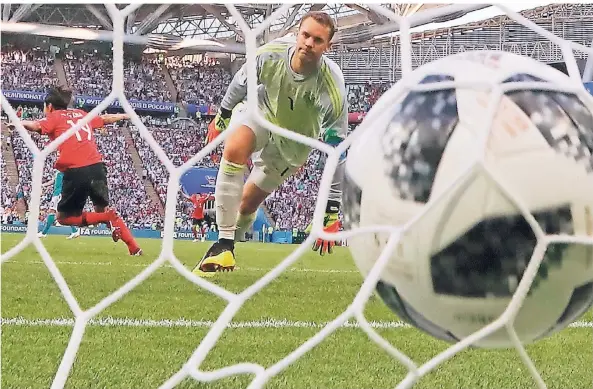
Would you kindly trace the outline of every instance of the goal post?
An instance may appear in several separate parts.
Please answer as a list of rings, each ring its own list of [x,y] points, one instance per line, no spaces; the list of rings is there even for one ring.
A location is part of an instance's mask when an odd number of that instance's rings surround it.
[[[73,331],[52,384],[52,389],[59,389],[65,386],[89,321],[140,284],[167,262],[184,278],[226,301],[226,307],[181,369],[162,384],[161,389],[172,388],[188,377],[207,383],[237,374],[254,374],[250,389],[262,388],[269,380],[303,356],[349,320],[355,319],[368,336],[387,353],[405,366],[409,373],[399,385],[398,389],[409,389],[423,376],[476,341],[501,328],[507,327],[518,353],[539,388],[546,388],[544,381],[512,328],[513,316],[520,307],[542,259],[548,240],[541,241],[509,307],[499,319],[470,336],[460,341],[422,365],[417,364],[381,336],[366,320],[363,313],[365,305],[373,292],[380,276],[406,227],[380,226],[365,227],[331,234],[323,231],[323,220],[333,175],[342,154],[347,151],[357,137],[369,130],[375,122],[383,117],[388,108],[405,91],[414,87],[405,85],[406,76],[412,71],[410,29],[437,20],[446,20],[486,7],[473,5],[454,5],[437,8],[407,17],[403,17],[386,8],[373,4],[367,5],[370,10],[387,18],[389,22],[381,31],[393,28],[393,33],[398,30],[404,89],[392,88],[381,98],[359,127],[335,149],[319,141],[274,125],[266,120],[257,110],[256,69],[257,36],[277,18],[288,10],[292,4],[286,4],[278,8],[262,23],[251,29],[233,4],[225,5],[245,36],[245,45],[221,45],[211,41],[187,39],[158,41],[164,46],[171,48],[201,47],[205,50],[247,54],[248,84],[247,103],[255,120],[271,132],[315,148],[327,155],[313,217],[313,228],[310,235],[296,250],[273,269],[241,293],[233,293],[218,285],[193,274],[178,260],[173,252],[175,214],[180,177],[190,168],[209,154],[239,127],[235,124],[182,165],[176,167],[153,137],[134,110],[124,93],[124,43],[143,45],[157,44],[158,35],[139,36],[125,35],[125,17],[141,4],[133,4],[121,10],[113,4],[105,4],[113,26],[113,32],[9,22],[2,23],[3,33],[17,33],[113,42],[113,83],[111,93],[84,118],[68,131],[42,150],[38,149],[19,120],[15,111],[2,93],[1,100],[2,107],[35,157],[32,185],[32,197],[27,234],[20,243],[2,256],[1,262],[9,260],[30,244],[36,247],[74,315],[75,323]],[[165,211],[164,233],[159,256],[154,261],[131,280],[95,305],[85,310],[80,307],[57,266],[37,236],[43,166],[48,155],[70,136],[111,104],[117,98],[142,137],[163,163],[169,173]],[[312,337],[281,360],[267,367],[252,363],[242,363],[207,372],[201,370],[201,365],[243,304],[282,274],[308,250],[316,239],[343,240],[367,232],[383,232],[389,235],[388,243],[362,284],[351,305]],[[506,15],[561,47],[569,74],[575,84],[559,86],[555,89],[585,94],[573,50],[585,52],[592,58],[593,48],[574,42],[563,40],[504,5],[495,5]],[[593,60],[588,60],[584,76],[591,78],[593,71]],[[534,85],[526,83],[523,88],[528,89]]]

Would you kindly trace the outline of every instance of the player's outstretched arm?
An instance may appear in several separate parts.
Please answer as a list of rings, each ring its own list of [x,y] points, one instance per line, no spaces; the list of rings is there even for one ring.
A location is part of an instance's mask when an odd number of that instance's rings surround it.
[[[102,120],[103,120],[105,124],[111,124],[120,121],[125,120],[129,120],[131,117],[127,114],[105,114],[100,116]]]
[[[334,173],[330,189],[324,220],[324,232],[338,232],[341,227],[341,223],[339,219],[339,213],[341,205],[343,175],[345,170],[346,152],[340,156],[337,168]],[[340,131],[330,129],[325,132],[323,138],[324,142],[335,147],[345,138]],[[333,250],[334,242],[317,239],[313,246],[313,251],[319,251],[320,255],[327,253],[331,254]],[[311,229],[310,223],[306,232],[310,233]]]
[[[219,109],[214,119],[208,126],[208,133],[206,139],[206,144],[211,142],[223,131],[229,127],[233,109],[247,96],[247,67],[245,63],[234,76],[224,96]],[[261,67],[262,56],[259,54],[256,60],[257,62],[258,84],[259,82],[259,75]]]
[[[39,121],[23,120],[22,119],[21,123],[25,129],[32,132],[41,133],[42,129],[41,125]],[[16,124],[12,123],[7,124],[9,128],[14,128]]]
[[[220,109],[224,114],[230,114],[235,106],[239,103],[244,100],[247,94],[247,64],[244,64],[237,72],[234,76],[230,84],[227,89],[225,94],[221,102]]]
[[[328,113],[324,119],[324,128],[326,128],[321,137],[325,143],[335,147],[341,143],[347,136],[348,132],[348,106],[346,96],[346,92],[343,77],[339,68],[334,67],[333,72],[333,76],[338,88],[337,95],[340,97],[338,101],[332,101],[329,105]],[[333,178],[328,199],[324,221],[324,231],[329,232],[338,232],[341,227],[341,223],[339,219],[339,213],[341,204],[342,190],[342,182],[344,173],[346,157],[346,151],[341,156]],[[331,254],[335,243],[332,241],[325,241],[321,239],[317,239],[313,246],[313,251],[319,251],[322,256],[327,252]],[[306,230],[310,231],[311,224]]]
[[[244,99],[247,94],[247,85],[246,64],[244,64],[234,76],[224,96],[218,111],[213,121],[209,125],[206,140],[206,144],[211,142],[223,131],[229,127],[233,109],[238,103]]]

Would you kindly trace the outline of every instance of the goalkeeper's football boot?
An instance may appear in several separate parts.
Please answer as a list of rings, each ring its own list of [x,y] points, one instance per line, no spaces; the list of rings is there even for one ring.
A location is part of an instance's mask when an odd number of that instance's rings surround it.
[[[235,267],[234,246],[234,242],[230,240],[220,239],[219,241],[215,242],[205,254],[201,260],[192,271],[195,274],[199,276],[211,276],[217,272],[233,271]]]

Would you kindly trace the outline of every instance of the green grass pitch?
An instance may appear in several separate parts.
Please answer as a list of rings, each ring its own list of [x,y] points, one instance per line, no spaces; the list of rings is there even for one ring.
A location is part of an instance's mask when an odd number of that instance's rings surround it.
[[[224,301],[191,283],[169,267],[162,267],[142,284],[104,311],[88,326],[66,385],[67,388],[156,388],[182,367],[224,308]],[[321,258],[310,252],[242,307],[204,362],[203,370],[213,370],[241,362],[255,362],[267,367],[277,362],[320,330],[320,326],[338,316],[351,302],[362,282],[347,250],[339,247],[334,255]],[[30,246],[2,266],[1,388],[49,388],[72,332],[72,315],[62,295],[34,247]],[[361,329],[344,326],[287,369],[269,381],[266,388],[299,389],[310,388],[331,389],[393,388],[405,377],[406,369],[371,341]],[[50,236],[43,241],[82,308],[87,309],[131,279],[159,255],[161,241],[155,240],[140,241],[146,256],[129,257],[123,243],[115,244],[109,238],[83,237],[69,242],[62,236]],[[514,350],[465,350],[422,378],[415,388],[519,389],[537,387]],[[589,311],[576,325],[526,348],[550,389],[593,389],[593,312]],[[365,310],[368,320],[384,324],[378,332],[417,363],[426,362],[449,345],[412,328],[397,326],[398,319],[376,298],[372,297]],[[294,250],[296,246],[246,243],[237,246],[238,270],[216,276],[212,281],[233,292],[239,292],[252,284]],[[187,379],[178,388],[211,388],[230,389],[246,387],[254,376],[240,375],[206,384]],[[207,248],[207,244],[175,241],[175,254],[189,269]],[[2,234],[1,240],[3,253],[19,242],[25,235]]]

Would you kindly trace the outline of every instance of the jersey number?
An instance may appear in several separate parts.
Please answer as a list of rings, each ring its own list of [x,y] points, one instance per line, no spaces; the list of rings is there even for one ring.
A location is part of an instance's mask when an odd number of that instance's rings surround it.
[[[92,139],[92,131],[91,127],[87,124],[83,126],[80,129],[74,133],[78,141],[82,141],[83,140],[80,134],[80,131],[83,131],[87,133],[87,138],[86,136],[87,141]],[[70,120],[66,121],[71,127],[75,125],[74,121]]]
[[[288,98],[290,102],[290,109],[293,110],[294,110],[294,100],[290,97],[288,97]]]

